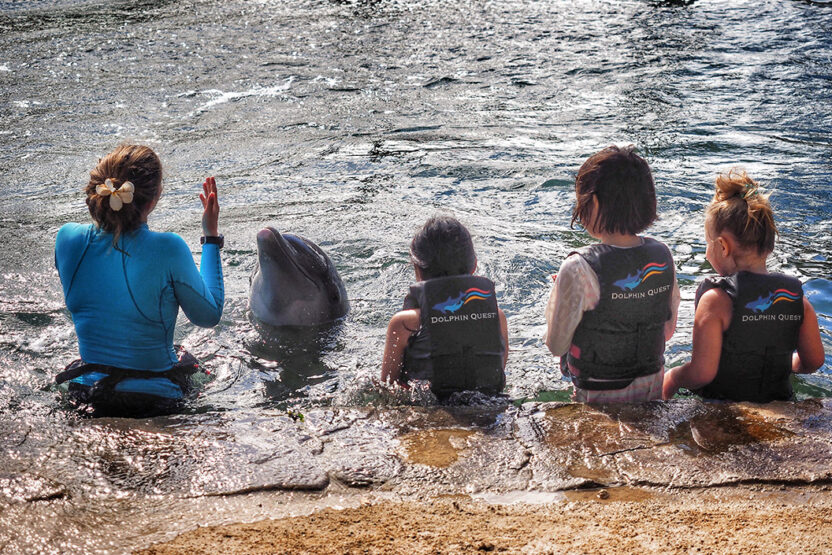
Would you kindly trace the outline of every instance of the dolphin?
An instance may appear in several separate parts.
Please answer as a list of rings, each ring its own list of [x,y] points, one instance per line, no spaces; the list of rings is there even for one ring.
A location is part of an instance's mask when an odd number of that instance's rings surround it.
[[[641,272],[637,272],[613,283],[613,284],[622,290],[631,290],[638,286],[642,282],[641,276]]]
[[[456,298],[452,298],[449,296],[446,301],[437,304],[433,306],[434,310],[440,311],[444,314],[456,312],[458,310],[464,305],[465,292],[459,294]]]
[[[752,310],[755,313],[761,313],[765,311],[772,306],[772,299],[773,293],[771,293],[766,297],[759,296],[755,301],[752,301],[746,304],[745,307]]]
[[[328,256],[314,243],[302,237],[289,234],[283,235],[270,226],[257,233],[258,263],[251,277],[250,286],[249,308],[255,320],[273,327],[296,326],[317,326],[334,322],[344,317],[349,312],[349,303],[342,280]]]

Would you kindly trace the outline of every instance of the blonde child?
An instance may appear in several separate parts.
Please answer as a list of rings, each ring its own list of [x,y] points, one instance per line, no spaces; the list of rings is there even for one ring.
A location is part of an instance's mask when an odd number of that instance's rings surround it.
[[[777,231],[768,197],[746,173],[734,170],[716,179],[716,193],[706,212],[705,227],[706,257],[720,277],[707,277],[696,292],[692,361],[667,372],[663,387],[663,397],[670,398],[681,386],[693,390],[708,398],[761,402],[792,399],[793,393],[790,380],[791,373],[811,373],[824,363],[824,352],[815,311],[805,297],[799,279],[767,271],[766,260],[773,250]]]

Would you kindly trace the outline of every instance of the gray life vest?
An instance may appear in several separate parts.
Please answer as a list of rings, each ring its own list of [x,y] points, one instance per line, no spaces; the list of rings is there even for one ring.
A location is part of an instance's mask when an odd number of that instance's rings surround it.
[[[802,284],[798,279],[777,273],[761,274],[742,271],[731,276],[706,278],[699,287],[696,296],[696,306],[703,294],[710,289],[719,288],[731,298],[733,305],[732,321],[724,333],[718,371],[713,381],[696,392],[707,398],[757,402],[792,399],[793,393],[790,378],[792,374],[792,356],[798,345],[798,337],[804,314]]]
[[[477,276],[462,275],[436,278],[414,284],[404,302],[404,309],[418,308],[420,312],[420,328],[409,340],[405,353],[403,380],[417,379],[431,381],[431,391],[439,397],[463,390],[475,390],[490,394],[500,393],[505,385],[503,358],[506,347],[503,343],[494,285],[489,279]]]
[[[597,275],[600,287],[600,299],[595,309],[585,312],[574,333],[568,356],[568,362],[581,372],[579,376],[573,376],[574,386],[588,390],[612,390],[627,387],[635,378],[656,373],[662,369],[664,362],[664,325],[671,317],[671,298],[675,281],[675,269],[670,251],[664,244],[645,237],[642,245],[630,248],[619,248],[602,244],[585,247],[575,252],[584,258]]]

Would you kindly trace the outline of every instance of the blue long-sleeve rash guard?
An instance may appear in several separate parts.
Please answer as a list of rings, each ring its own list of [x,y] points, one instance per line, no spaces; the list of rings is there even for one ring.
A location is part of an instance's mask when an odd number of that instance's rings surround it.
[[[173,233],[151,232],[144,223],[137,231],[121,235],[118,249],[113,247],[113,234],[103,232],[94,226],[68,223],[59,230],[55,246],[55,260],[62,284],[67,307],[72,316],[78,338],[80,355],[85,362],[153,372],[169,370],[178,361],[172,342],[179,306],[193,324],[204,327],[215,326],[221,318],[224,300],[224,289],[219,248],[216,244],[204,244],[199,271],[195,265],[191,251],[182,238]],[[182,396],[181,388],[168,379],[159,377],[146,379],[126,378],[116,385],[116,391],[146,393],[174,399]],[[73,381],[91,386],[107,374],[91,371]]]

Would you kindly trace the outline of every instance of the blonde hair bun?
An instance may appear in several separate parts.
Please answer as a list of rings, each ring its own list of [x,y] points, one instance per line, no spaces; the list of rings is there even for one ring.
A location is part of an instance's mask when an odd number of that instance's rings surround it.
[[[769,200],[770,193],[766,191],[742,169],[733,168],[727,172],[716,177],[714,198],[706,211],[706,220],[716,234],[728,231],[736,237],[741,246],[755,249],[758,254],[767,254],[773,251],[775,238],[778,232],[774,220],[773,213]]]

